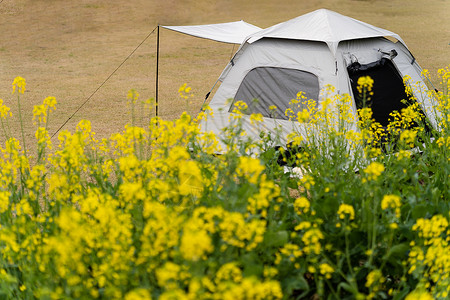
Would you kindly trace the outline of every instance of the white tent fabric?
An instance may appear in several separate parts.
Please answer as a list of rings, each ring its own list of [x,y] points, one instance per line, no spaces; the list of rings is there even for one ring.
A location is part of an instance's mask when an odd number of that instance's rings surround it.
[[[296,97],[296,90],[317,95],[317,88],[323,91],[330,85],[336,88],[333,92],[310,97],[321,105],[327,97],[331,98],[336,94],[349,94],[353,100],[352,106],[353,114],[357,116],[356,98],[353,91],[356,80],[350,76],[349,69],[354,64],[369,66],[384,60],[388,69],[384,71],[374,70],[372,74],[379,77],[380,87],[389,86],[380,90],[387,91],[373,107],[383,114],[379,118],[388,121],[386,116],[402,102],[396,98],[394,91],[404,88],[401,78],[407,75],[411,77],[412,83],[420,83],[413,88],[413,92],[421,108],[435,129],[437,124],[433,109],[433,99],[421,93],[427,89],[421,77],[421,69],[399,35],[392,32],[325,9],[321,9],[262,30],[257,27],[242,21],[238,22],[195,26],[164,26],[162,27],[195,36],[222,42],[240,44],[240,47],[219,77],[221,83],[209,104],[214,113],[213,117],[201,121],[201,131],[212,131],[219,137],[223,136],[223,129],[230,125],[232,118],[232,106],[235,101],[245,101],[250,109],[242,116],[243,127],[248,137],[259,140],[261,131],[270,132],[275,136],[279,134],[279,146],[286,146],[288,134],[295,130],[303,132],[310,124],[291,121],[285,117],[282,110],[273,114],[265,109],[270,107],[285,108],[290,100]],[[263,121],[258,128],[252,125],[250,112],[262,113]],[[394,37],[398,42],[391,41],[385,37]],[[395,86],[388,84],[395,81]]]
[[[246,37],[254,33],[262,30],[261,28],[245,22],[243,21],[239,21],[235,22],[224,23],[203,25],[183,26],[160,26],[162,27],[171,30],[201,38],[209,39],[220,42],[236,44],[242,44]]]
[[[396,34],[390,31],[383,29],[374,26],[326,9],[320,9],[312,12],[273,26],[253,34],[247,38],[247,43],[252,43],[262,38],[275,38],[301,40],[318,41],[325,42],[335,56],[339,42],[347,40],[351,40],[378,37],[394,37],[406,46],[402,39]]]
[[[427,89],[421,78],[421,69],[403,41],[397,34],[324,9],[321,9],[308,14],[257,32],[247,37],[221,75],[220,79],[222,82],[209,104],[215,115],[201,122],[202,131],[211,131],[221,138],[223,131],[230,123],[233,101],[245,100],[251,110],[242,117],[243,127],[248,137],[258,140],[261,131],[270,132],[275,136],[279,135],[279,146],[286,146],[287,135],[294,130],[304,132],[308,124],[290,121],[283,118],[282,112],[271,115],[264,114],[264,110],[259,108],[260,104],[268,107],[272,104],[276,107],[285,107],[290,98],[275,97],[268,92],[280,87],[284,88],[292,79],[276,75],[278,71],[282,72],[289,71],[292,78],[296,73],[315,77],[320,89],[324,90],[330,84],[337,89],[327,97],[333,98],[333,93],[342,94],[349,94],[354,100],[352,104],[353,114],[358,115],[348,71],[348,67],[355,61],[365,66],[383,59],[389,59],[400,78],[409,75],[413,83],[419,83],[418,88],[413,88],[415,96],[428,119],[435,129],[437,125],[432,108],[432,99],[420,92]],[[290,89],[307,92],[312,88],[310,82],[302,75],[295,78],[296,85],[289,86]],[[263,120],[259,128],[252,125],[250,112],[263,113]],[[250,97],[238,98],[246,94],[239,92],[244,88],[258,99],[257,104],[253,104]],[[251,74],[258,70],[272,74],[255,80]],[[320,94],[317,100],[320,105],[327,96]],[[384,37],[394,37],[398,42],[394,42]],[[251,89],[246,87],[250,83]],[[391,58],[390,53],[394,53]]]

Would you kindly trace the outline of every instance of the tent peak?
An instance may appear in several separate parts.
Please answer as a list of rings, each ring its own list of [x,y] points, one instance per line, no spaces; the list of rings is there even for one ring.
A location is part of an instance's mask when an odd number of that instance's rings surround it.
[[[335,55],[339,42],[347,40],[352,40],[376,37],[390,36],[395,38],[401,42],[406,46],[402,39],[396,34],[392,32],[349,17],[327,9],[322,8],[289,20],[275,25],[255,33],[248,37],[245,42],[252,43],[262,38],[278,38],[315,41],[324,42],[328,45],[331,50]]]

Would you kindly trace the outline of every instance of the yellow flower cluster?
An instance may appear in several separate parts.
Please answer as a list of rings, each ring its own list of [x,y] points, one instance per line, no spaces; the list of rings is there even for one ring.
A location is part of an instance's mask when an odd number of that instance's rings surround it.
[[[303,235],[301,239],[304,244],[304,248],[303,251],[307,254],[319,254],[321,250],[322,246],[320,241],[324,239],[324,234],[319,230],[321,229],[313,227],[315,228],[308,229]]]
[[[6,119],[7,115],[8,116],[12,117],[12,113],[10,112],[10,108],[3,104],[3,100],[1,98],[0,101],[0,116],[2,119]]]
[[[320,274],[324,276],[327,279],[331,279],[332,275],[335,271],[335,269],[333,267],[326,263],[322,263],[321,265],[320,263],[319,270]]]
[[[427,239],[431,239],[440,237],[444,233],[448,234],[447,229],[449,225],[448,219],[441,215],[437,215],[429,219],[418,219],[416,223],[412,228],[414,231],[418,231],[420,237]]]
[[[310,204],[309,200],[305,197],[300,197],[295,200],[294,205],[295,211],[300,215],[303,213],[308,213],[310,209]]]
[[[382,157],[382,151],[391,151],[380,141],[384,130],[374,122],[369,107],[355,112],[349,95],[339,96],[330,85],[322,91],[319,103],[309,100],[300,92],[293,101],[288,115],[304,123],[287,136],[293,147],[277,151],[273,149],[272,136],[261,134],[262,141],[256,142],[246,137],[241,123],[248,120],[258,126],[263,117],[257,114],[242,118],[249,105],[239,100],[233,106],[234,113],[221,141],[211,132],[200,132],[198,122],[213,114],[208,107],[193,120],[186,112],[172,122],[153,117],[145,127],[126,125],[123,131],[99,141],[89,121],[81,121],[74,132],[61,131],[54,146],[46,129],[50,112],[55,108],[56,98],[48,97],[32,111],[38,127],[35,134],[38,155],[34,156],[3,127],[6,143],[0,149],[0,288],[3,298],[34,299],[280,299],[303,295],[322,298],[331,297],[362,298],[397,297],[409,289],[411,298],[422,297],[448,298],[450,282],[450,232],[448,215],[433,215],[447,191],[427,188],[427,203],[416,203],[412,195],[433,181],[444,187],[448,180],[445,165],[424,164],[421,157],[411,156],[421,162],[420,173],[406,166],[410,155],[402,145],[396,159]],[[396,120],[397,140],[410,147],[425,133],[411,125],[421,117],[413,105],[391,116]],[[446,154],[449,142],[447,131],[436,132],[436,142],[430,142],[430,154]],[[443,116],[437,123],[450,125],[450,105],[443,98],[439,110]],[[0,101],[1,125],[7,125],[11,116],[10,109]],[[361,78],[361,89],[369,98],[373,83],[370,78]],[[12,88],[23,94],[26,82],[18,77]],[[289,167],[280,167],[273,153],[281,153]],[[183,99],[191,96],[191,89],[184,84],[179,91]],[[127,96],[132,105],[139,98],[138,92],[131,90]],[[421,186],[399,187],[399,181]],[[438,175],[426,177],[432,167]],[[354,169],[366,165],[359,174],[354,174]],[[416,236],[408,249],[407,239]],[[415,206],[413,213],[405,213],[410,206]],[[378,157],[368,165],[367,158]],[[411,219],[418,214],[427,218]],[[360,196],[369,187],[368,195]],[[337,229],[345,223],[345,230]]]
[[[417,131],[413,130],[404,130],[400,135],[400,141],[405,143],[408,146],[412,148],[414,145],[416,139],[417,133]]]
[[[241,101],[236,101],[234,104],[233,110],[232,111],[234,115],[233,118],[238,119],[240,119],[244,113],[248,110],[248,106],[245,102]]]
[[[225,252],[251,253],[263,242],[268,222],[262,219],[280,195],[280,188],[264,174],[265,168],[258,158],[240,157],[232,174],[224,173],[232,169],[226,156],[203,160],[189,151],[189,146],[198,149],[198,153],[216,153],[218,141],[211,133],[200,134],[198,124],[186,114],[174,121],[152,120],[147,128],[127,125],[122,133],[113,134],[109,139],[98,141],[89,121],[80,121],[74,133],[63,131],[58,136],[59,143],[50,156],[41,150],[53,147],[45,126],[50,111],[55,108],[56,98],[49,97],[32,111],[38,124],[36,138],[39,148],[37,160],[25,155],[18,140],[11,137],[1,149],[0,166],[0,251],[2,259],[0,266],[1,285],[9,280],[20,298],[78,298],[149,299],[156,294],[162,299],[202,299],[225,299],[229,298],[252,299],[279,299],[283,297],[280,283],[274,279],[263,280],[243,275],[241,265],[233,261],[223,265],[213,265],[215,257]],[[241,196],[242,210],[236,211],[219,206],[197,206],[200,198],[207,199],[209,193],[220,194],[225,200],[228,193],[219,180],[227,180],[237,186],[243,183],[254,185],[250,191]],[[34,275],[21,279],[11,264],[19,265],[22,273],[33,269]],[[25,89],[24,81],[17,79],[13,85],[21,92]],[[195,264],[204,262],[208,270],[200,273]],[[4,105],[2,118],[10,116],[9,109]],[[139,95],[131,91],[128,98],[134,101]],[[217,176],[222,171],[222,179]]]
[[[259,159],[257,159],[249,157],[241,156],[243,157],[239,157],[239,163],[236,170],[236,173],[238,177],[243,177],[248,178],[249,182],[253,184],[256,184],[264,168],[261,164]]]
[[[372,78],[368,76],[363,76],[358,78],[357,85],[358,92],[361,94],[368,93],[370,93],[372,90],[374,82]],[[369,94],[367,95],[371,95],[373,94]]]
[[[339,208],[337,213],[340,219],[343,220],[346,218],[346,214],[347,215],[349,220],[354,220],[355,216],[355,212],[353,206],[346,204],[341,204],[339,207]]]
[[[424,297],[429,294],[428,298],[432,295],[436,298],[447,299],[450,295],[450,231],[449,220],[445,217],[441,215],[436,215],[429,219],[418,219],[415,225],[413,225],[412,230],[417,232],[418,240],[411,242],[412,249],[409,254],[408,262],[410,266],[408,273],[416,276],[419,281],[419,285],[422,289],[411,294],[411,299],[415,299],[415,295],[422,293]],[[428,289],[431,295],[426,292]]]
[[[194,94],[192,92],[192,88],[188,86],[187,87],[187,83],[185,83],[179,88],[178,92],[180,97],[187,100],[188,99],[194,97]]]
[[[12,89],[13,89],[12,93],[14,94],[15,90],[16,92],[16,87],[18,92],[19,93],[24,94],[26,85],[25,79],[19,76],[15,78],[12,84]]]
[[[263,218],[267,218],[267,210],[271,204],[268,199],[275,199],[279,200],[280,190],[278,186],[271,181],[267,181],[265,174],[260,177],[264,180],[261,181],[259,190],[252,196],[248,198],[247,211],[254,215],[260,214]]]
[[[266,221],[254,219],[249,222],[246,222],[243,215],[239,213],[227,213],[224,217],[222,222],[219,224],[219,228],[221,231],[221,236],[226,244],[241,248],[245,248],[247,250],[252,250],[255,248],[263,241],[266,223]]]
[[[401,199],[399,196],[395,195],[384,195],[382,200],[381,203],[381,208],[384,210],[393,209],[397,218],[400,218]]]
[[[421,290],[417,290],[412,292],[406,296],[405,300],[433,300],[432,294],[431,296],[427,291]]]
[[[436,142],[439,147],[443,147],[450,148],[450,136],[445,138],[443,137],[439,137],[436,141]]]
[[[370,272],[369,273],[366,278],[366,282],[365,287],[369,288],[370,292],[367,298],[372,300],[375,296],[376,292],[380,290],[383,284],[386,280],[382,273],[379,269],[375,269]]]
[[[307,174],[300,179],[300,181],[305,188],[305,189],[309,190],[315,183],[314,179],[311,175]]]
[[[293,244],[289,243],[283,246],[279,251],[279,253],[277,253],[277,259],[275,260],[275,264],[278,264],[277,265],[281,263],[282,259],[286,259],[293,263],[297,261],[297,258],[301,257],[303,254],[303,252],[297,244]],[[300,264],[296,263],[295,267],[298,269],[299,267],[300,269]]]
[[[263,115],[259,113],[255,114],[251,114],[250,117],[250,121],[252,125],[256,125],[263,121]]]
[[[310,114],[308,110],[307,109],[303,109],[303,110],[298,112],[297,115],[297,121],[301,123],[303,123],[309,121],[310,117]]]
[[[378,177],[383,173],[385,169],[384,165],[378,162],[373,162],[367,166],[363,171],[367,176],[367,180],[372,181],[377,180]],[[363,182],[367,181],[366,180],[364,177]]]

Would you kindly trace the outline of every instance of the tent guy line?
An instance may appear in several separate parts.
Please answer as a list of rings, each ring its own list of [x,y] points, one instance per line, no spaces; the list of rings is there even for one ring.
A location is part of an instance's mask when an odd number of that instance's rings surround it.
[[[158,24],[140,43],[120,64],[97,88],[69,117],[53,134],[51,137],[52,139],[79,111],[103,86],[122,66],[145,42],[155,31],[157,31],[156,78],[155,83],[156,87],[155,96],[155,113],[158,117],[159,71],[160,27],[179,32],[184,33],[184,29],[190,30],[190,35],[214,40],[220,42],[236,44],[241,44],[245,37],[251,33],[261,30],[261,28],[242,21],[234,22],[221,24],[217,24],[193,26],[163,26]],[[219,39],[211,38],[210,33],[211,29],[213,32],[222,31],[222,37]],[[201,35],[204,28],[207,28],[206,34],[205,38]],[[207,95],[204,102],[205,103],[208,97],[215,85]],[[224,24],[225,31],[220,27]],[[233,45],[233,50],[231,54],[233,57],[234,47]],[[236,31],[241,32],[236,35]],[[0,0],[1,4],[4,0]],[[191,33],[193,29],[195,33]]]
[[[94,96],[97,92],[122,66],[142,45],[155,31],[158,27],[159,30],[159,25],[158,25],[148,34],[132,52],[123,60],[120,64],[97,88],[70,116],[53,134],[51,137],[52,138],[66,125],[83,106]]]

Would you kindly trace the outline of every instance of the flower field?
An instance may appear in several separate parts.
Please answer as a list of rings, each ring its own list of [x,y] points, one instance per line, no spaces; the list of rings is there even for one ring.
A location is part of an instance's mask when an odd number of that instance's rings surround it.
[[[287,149],[274,147],[277,136],[262,133],[259,142],[248,139],[242,129],[243,122],[252,122],[257,127],[262,116],[245,114],[245,103],[237,103],[232,120],[222,139],[200,130],[199,121],[212,113],[207,108],[195,118],[183,113],[175,122],[152,118],[146,128],[134,126],[133,115],[140,98],[135,91],[130,91],[128,99],[132,114],[131,124],[107,139],[97,140],[88,120],[80,122],[75,132],[61,131],[56,144],[52,143],[47,128],[49,116],[57,106],[57,99],[49,97],[33,110],[36,133],[36,151],[29,150],[30,144],[23,135],[13,136],[10,129],[11,119],[21,119],[20,111],[13,115],[2,99],[0,109],[2,129],[6,142],[1,148],[0,167],[0,299],[366,299],[448,299],[450,291],[450,100],[448,96],[450,70],[440,69],[441,92],[429,91],[434,100],[438,131],[427,125],[416,102],[392,116],[392,123],[385,129],[372,120],[370,108],[360,109],[358,117],[351,114],[349,96],[330,97],[317,108],[313,103],[308,110],[286,112],[292,120],[309,124],[288,135],[290,143]],[[13,92],[19,104],[24,99],[25,79],[18,77],[13,84]],[[370,95],[371,79],[365,77],[360,83],[361,92]],[[190,92],[184,85],[179,92],[183,95]],[[333,87],[328,87],[323,93],[332,93]]]

